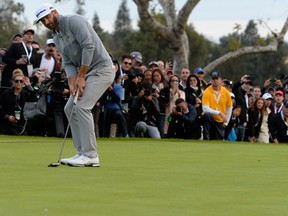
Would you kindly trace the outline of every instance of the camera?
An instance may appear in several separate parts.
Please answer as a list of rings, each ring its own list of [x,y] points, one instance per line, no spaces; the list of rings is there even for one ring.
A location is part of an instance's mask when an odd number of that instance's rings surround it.
[[[247,78],[248,80],[253,81],[254,81],[256,77],[253,75],[248,75]]]
[[[144,96],[150,96],[152,93],[153,92],[149,89],[145,89],[144,92]]]
[[[270,81],[271,82],[273,83],[277,81],[276,80],[275,78],[271,78]]]
[[[177,111],[175,112],[182,112],[182,107],[180,106],[176,106],[175,110]]]

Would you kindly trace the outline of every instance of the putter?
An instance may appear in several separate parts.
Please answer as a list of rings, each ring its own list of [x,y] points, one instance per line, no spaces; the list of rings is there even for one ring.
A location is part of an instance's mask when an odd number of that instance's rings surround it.
[[[79,91],[80,90],[77,90],[73,103],[72,111],[71,112],[70,116],[68,120],[68,123],[64,138],[60,152],[58,159],[58,162],[49,164],[48,167],[58,167],[60,164],[60,162],[62,155],[63,150],[66,142],[66,138],[70,127],[70,123],[75,107],[76,104],[78,99]]]

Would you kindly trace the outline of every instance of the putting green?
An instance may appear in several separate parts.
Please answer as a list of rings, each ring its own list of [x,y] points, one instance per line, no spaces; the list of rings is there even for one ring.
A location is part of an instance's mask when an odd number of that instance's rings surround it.
[[[0,215],[7,216],[37,216],[41,215],[66,216],[82,215],[87,216],[153,216],[188,216],[192,215],[199,216],[271,216],[288,215],[287,203],[288,199],[287,175],[288,165],[288,145],[214,142],[173,140],[133,139],[97,139],[101,164],[101,168],[75,168],[62,165],[54,168],[47,165],[57,161],[63,138],[7,136],[0,136],[0,168],[1,172]],[[63,157],[69,157],[75,154],[71,138],[68,138],[63,153]]]

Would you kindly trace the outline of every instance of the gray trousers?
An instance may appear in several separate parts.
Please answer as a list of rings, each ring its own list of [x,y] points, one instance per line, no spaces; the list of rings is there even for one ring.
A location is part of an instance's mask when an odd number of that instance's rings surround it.
[[[94,106],[108,87],[113,81],[115,76],[115,72],[114,68],[110,67],[108,68],[104,68],[100,70],[93,72],[93,71],[86,75],[86,86],[84,90],[84,93],[80,100],[78,100],[76,105],[73,105],[74,98],[71,94],[66,104],[64,110],[68,120],[73,110],[73,113],[71,119],[70,124],[74,146],[78,153],[92,158],[98,156],[97,149],[96,137],[94,127],[94,123],[93,116],[91,111]]]

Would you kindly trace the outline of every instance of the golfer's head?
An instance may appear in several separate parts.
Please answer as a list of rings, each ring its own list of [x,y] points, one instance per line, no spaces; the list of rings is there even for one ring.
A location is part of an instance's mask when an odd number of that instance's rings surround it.
[[[53,30],[57,27],[59,22],[58,19],[58,13],[56,9],[52,6],[48,4],[44,4],[40,6],[35,12],[36,19],[36,23],[40,22],[41,21],[45,27],[51,30]]]

